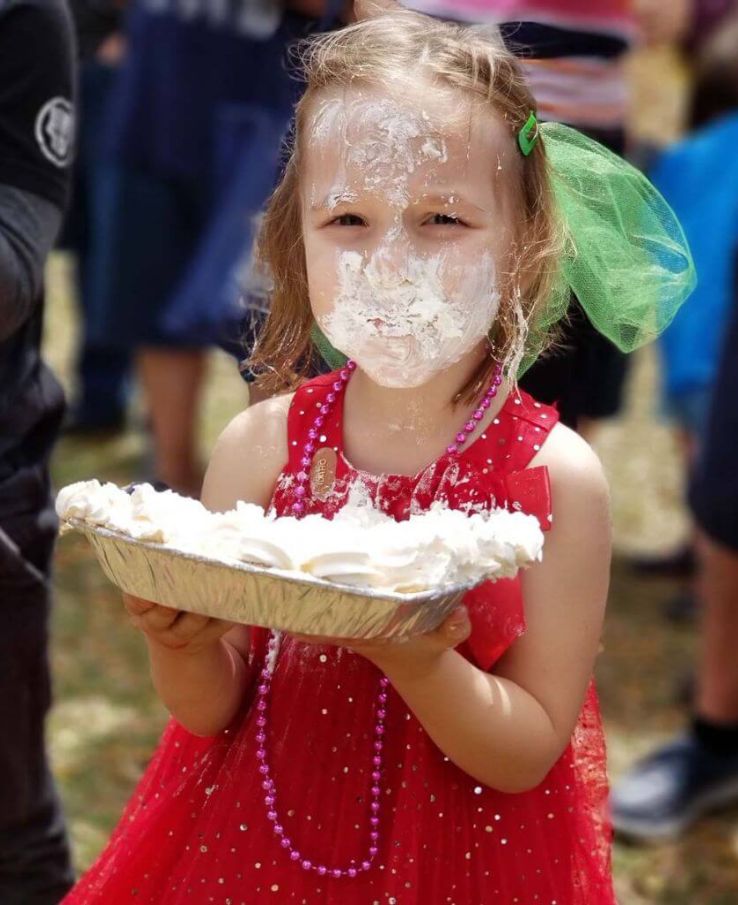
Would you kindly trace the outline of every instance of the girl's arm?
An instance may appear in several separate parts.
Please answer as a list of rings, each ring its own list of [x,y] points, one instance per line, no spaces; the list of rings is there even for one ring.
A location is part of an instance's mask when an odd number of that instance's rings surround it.
[[[506,792],[519,792],[539,785],[568,744],[581,709],[599,645],[609,581],[610,529],[607,486],[598,461],[586,443],[570,430],[557,426],[534,463],[550,467],[555,522],[545,542],[543,561],[527,570],[522,579],[528,630],[499,661],[492,676],[477,668],[452,648],[459,641],[443,626],[449,643],[393,645],[360,650],[383,670],[445,756],[480,782]]]
[[[149,650],[152,676],[157,693],[175,719],[195,735],[214,736],[227,727],[237,715],[252,677],[249,664],[250,628],[195,614],[182,612],[127,596],[124,602],[134,622],[145,634]],[[219,438],[206,473],[202,495],[203,505],[215,511],[225,511],[234,507],[239,500],[256,503],[266,508],[281,469],[287,460],[286,421],[290,397],[280,397],[253,406],[235,418]]]

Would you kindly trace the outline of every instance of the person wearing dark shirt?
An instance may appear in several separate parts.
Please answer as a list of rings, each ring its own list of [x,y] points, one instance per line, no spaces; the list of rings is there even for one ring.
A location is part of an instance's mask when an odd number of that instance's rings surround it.
[[[651,841],[677,838],[686,832],[699,818],[738,803],[738,607],[738,475],[735,452],[738,439],[738,266],[731,315],[716,376],[701,454],[690,485],[689,498],[692,514],[702,534],[700,548],[701,650],[697,664],[696,687],[690,723],[674,737],[640,759],[614,784],[612,796],[612,819],[616,831],[633,841]]]
[[[673,194],[677,214],[684,215],[685,232],[694,245],[703,288],[690,303],[698,305],[686,325],[677,317],[666,356],[670,406],[691,434],[695,453],[689,483],[689,504],[697,530],[698,574],[695,589],[699,605],[700,653],[697,662],[690,722],[681,732],[634,763],[612,788],[612,818],[615,829],[632,840],[649,841],[680,836],[700,817],[738,803],[738,595],[738,472],[735,452],[738,438],[738,167],[735,156],[724,152],[738,140],[738,6],[702,44],[696,62],[691,121],[698,130],[664,155],[653,171]]]
[[[39,355],[43,306],[43,264],[58,232],[67,198],[73,134],[73,42],[70,21],[62,0],[0,0],[0,904],[5,905],[50,905],[57,903],[73,880],[63,820],[47,764],[44,742],[44,720],[51,699],[46,637],[50,604],[49,569],[57,526],[50,498],[48,459],[62,419],[64,405],[62,389]]]

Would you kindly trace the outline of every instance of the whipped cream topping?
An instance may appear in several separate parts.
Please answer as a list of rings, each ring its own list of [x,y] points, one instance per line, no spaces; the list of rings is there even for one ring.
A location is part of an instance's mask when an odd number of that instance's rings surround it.
[[[239,502],[233,511],[212,513],[198,502],[169,491],[157,492],[148,484],[137,485],[130,494],[113,484],[92,480],[69,485],[59,492],[55,507],[62,522],[74,519],[177,550],[229,563],[243,562],[286,571],[301,572],[339,584],[408,593],[463,583],[472,584],[488,578],[508,578],[542,557],[543,535],[536,517],[503,509],[465,513],[435,502],[428,511],[399,522],[372,507],[358,491],[331,521],[316,514],[299,519],[275,516],[256,505]]]

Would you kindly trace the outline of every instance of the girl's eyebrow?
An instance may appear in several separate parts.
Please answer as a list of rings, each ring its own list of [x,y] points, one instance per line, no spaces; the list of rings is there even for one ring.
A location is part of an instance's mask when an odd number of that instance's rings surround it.
[[[425,191],[408,206],[415,206],[421,204],[461,205],[473,208],[485,214],[491,214],[489,210],[473,202],[460,191],[451,189],[438,191]],[[349,205],[358,203],[360,199],[358,193],[354,191],[339,192],[331,191],[318,201],[312,203],[309,209],[313,212],[333,211],[343,205]]]
[[[343,204],[356,204],[359,200],[358,192],[347,190],[341,192],[331,191],[320,200],[312,203],[310,207],[311,211],[331,211]]]
[[[491,213],[487,209],[482,207],[469,199],[461,192],[457,190],[445,190],[441,191],[436,191],[424,192],[415,203],[438,203],[446,205],[453,205],[457,204],[472,207],[484,213]]]

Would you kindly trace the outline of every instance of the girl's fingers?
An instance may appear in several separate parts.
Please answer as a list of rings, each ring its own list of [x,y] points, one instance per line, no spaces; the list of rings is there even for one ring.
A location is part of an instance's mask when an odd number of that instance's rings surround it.
[[[207,626],[211,618],[200,614],[185,612],[180,612],[169,628],[168,633],[174,638],[182,641],[189,640],[195,635],[203,631]]]
[[[232,623],[199,614],[181,612],[178,617],[169,629],[162,633],[162,639],[176,647],[188,646],[192,641],[200,645],[217,641],[233,627]]]
[[[154,602],[150,601],[124,593],[123,598],[124,605],[128,613],[132,616],[139,616],[158,605]]]
[[[233,627],[229,622],[200,614],[183,611],[167,607],[130,595],[124,594],[124,604],[134,627],[155,638],[164,645],[180,649],[196,639],[198,643],[203,642],[216,641]]]
[[[139,620],[146,631],[159,632],[169,629],[179,616],[181,611],[159,605],[155,605],[138,616]]]

